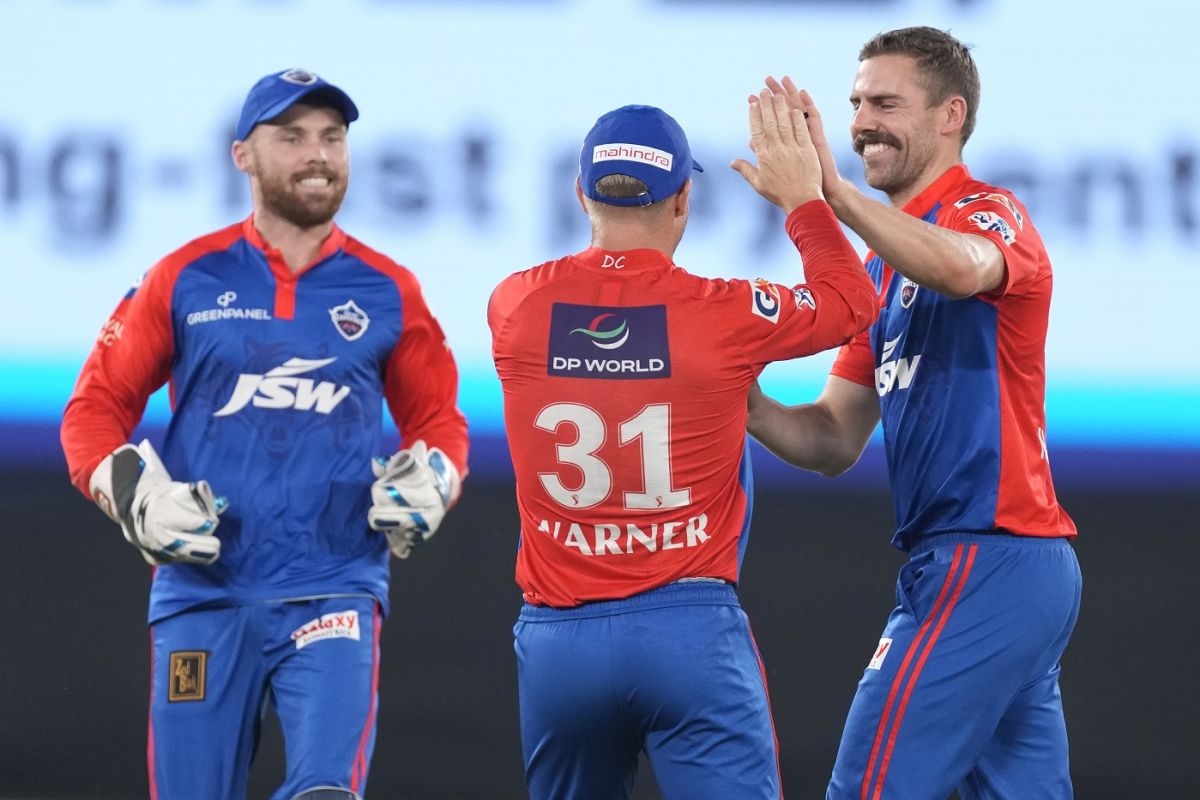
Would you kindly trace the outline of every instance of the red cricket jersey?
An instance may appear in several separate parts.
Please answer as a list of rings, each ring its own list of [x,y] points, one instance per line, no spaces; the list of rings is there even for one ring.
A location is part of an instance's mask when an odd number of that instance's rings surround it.
[[[515,575],[528,603],[566,608],[590,601],[624,598],[687,577],[711,577],[736,583],[749,525],[749,464],[745,433],[747,392],[767,363],[811,354],[843,344],[873,321],[878,310],[874,288],[826,202],[813,201],[792,212],[786,227],[803,260],[808,283],[786,286],[758,281],[709,279],[690,275],[658,250],[607,251],[594,248],[511,275],[495,289],[488,307],[494,358],[504,393],[506,428],[515,471],[522,534]]]
[[[1003,531],[1011,534],[1041,537],[1075,536],[1076,526],[1056,498],[1050,469],[1045,418],[1045,347],[1053,280],[1050,260],[1026,211],[1009,191],[975,180],[962,164],[949,169],[903,208],[905,212],[944,229],[986,237],[1000,249],[1006,263],[1006,278],[991,292],[955,301],[897,274],[873,252],[867,254],[866,268],[877,288],[881,310],[877,323],[841,350],[831,372],[835,375],[877,390],[897,519],[896,546],[908,550],[921,537],[942,533]]]

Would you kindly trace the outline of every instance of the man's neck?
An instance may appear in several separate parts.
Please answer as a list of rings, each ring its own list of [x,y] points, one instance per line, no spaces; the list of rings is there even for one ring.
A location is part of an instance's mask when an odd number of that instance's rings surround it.
[[[895,194],[887,195],[894,208],[902,209],[913,199],[919,195],[950,169],[962,163],[961,155],[956,155],[937,160],[929,165],[916,180],[903,190]]]
[[[663,253],[671,260],[679,243],[673,231],[660,233],[640,227],[606,226],[603,230],[593,229],[592,246],[604,250],[616,252],[640,249],[656,250]]]
[[[313,227],[303,228],[262,208],[257,208],[254,215],[255,228],[270,247],[279,251],[290,271],[296,273],[312,262],[317,256],[324,242],[332,231],[333,225],[332,221]]]

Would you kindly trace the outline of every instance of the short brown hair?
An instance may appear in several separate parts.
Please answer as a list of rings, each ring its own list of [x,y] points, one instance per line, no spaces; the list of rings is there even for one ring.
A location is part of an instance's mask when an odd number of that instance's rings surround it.
[[[646,183],[635,177],[623,174],[611,174],[600,177],[595,183],[594,190],[602,196],[620,200],[638,198],[644,196],[648,197],[649,189]]]
[[[595,183],[595,189],[602,195],[614,199],[649,198],[649,186],[638,178],[623,174],[611,174],[599,178]],[[653,213],[668,206],[665,202],[668,198],[643,205],[639,204],[627,205],[608,204],[601,200],[593,200],[589,199],[589,207],[594,211],[611,216],[620,215],[626,219],[631,219],[630,214],[644,215],[648,212]]]
[[[980,100],[980,80],[976,65],[969,51],[971,47],[961,42],[947,32],[927,26],[919,26],[879,33],[863,46],[859,54],[860,62],[881,55],[906,55],[915,59],[918,67],[918,81],[926,91],[931,105],[937,105],[953,95],[962,95],[966,104],[966,114],[961,132],[961,143],[965,144],[975,127],[976,115]]]

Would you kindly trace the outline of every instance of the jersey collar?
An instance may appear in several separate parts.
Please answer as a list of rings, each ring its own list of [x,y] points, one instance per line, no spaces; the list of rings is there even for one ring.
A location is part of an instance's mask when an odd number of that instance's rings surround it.
[[[676,267],[671,258],[661,251],[654,249],[639,249],[616,251],[595,247],[591,247],[575,255],[575,259],[585,267],[615,274],[626,274],[636,272],[670,269]]]
[[[904,206],[902,210],[909,215],[920,218],[928,214],[939,201],[948,194],[953,187],[966,183],[972,179],[970,174],[965,164],[960,163],[951,167],[943,173]]]
[[[294,274],[289,270],[279,250],[270,246],[260,234],[254,224],[254,216],[252,212],[242,223],[242,232],[244,237],[250,244],[264,253],[273,271],[280,272],[286,277],[292,277],[300,275],[344,247],[347,238],[344,232],[334,223],[329,234],[322,244],[320,249],[314,259]]]

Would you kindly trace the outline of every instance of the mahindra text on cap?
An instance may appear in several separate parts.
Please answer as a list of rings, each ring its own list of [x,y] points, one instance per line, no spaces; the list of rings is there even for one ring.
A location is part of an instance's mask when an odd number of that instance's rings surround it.
[[[593,200],[613,205],[647,205],[668,198],[680,190],[693,171],[703,171],[702,167],[693,160],[685,133],[675,119],[657,107],[642,105],[628,105],[603,114],[585,137],[580,154],[580,184],[585,195]],[[596,181],[612,174],[622,174],[639,179],[649,188],[637,197],[618,198],[604,195],[597,190]]]

